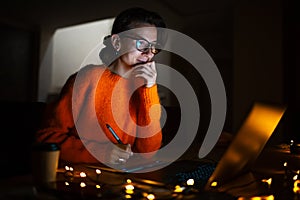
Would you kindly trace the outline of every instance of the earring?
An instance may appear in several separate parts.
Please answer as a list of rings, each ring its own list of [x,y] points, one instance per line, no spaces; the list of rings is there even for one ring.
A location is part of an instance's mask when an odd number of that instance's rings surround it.
[[[115,50],[115,55],[118,56],[119,55],[119,51],[117,50]]]

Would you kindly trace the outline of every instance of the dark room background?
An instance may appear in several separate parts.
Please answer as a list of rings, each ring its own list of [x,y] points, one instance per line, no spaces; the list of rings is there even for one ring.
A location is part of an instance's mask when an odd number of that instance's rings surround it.
[[[158,12],[164,17],[170,29],[174,29],[186,34],[200,43],[209,53],[217,65],[224,81],[226,89],[228,105],[228,109],[224,130],[233,133],[237,131],[254,101],[260,101],[273,104],[286,105],[288,109],[282,120],[281,128],[275,136],[275,141],[285,142],[291,139],[299,139],[300,106],[299,55],[300,37],[299,24],[299,14],[296,0],[272,0],[236,1],[230,0],[220,1],[216,0],[186,1],[158,0],[150,1],[120,1],[116,2],[96,0],[86,1],[32,1],[11,0],[1,3],[0,16],[0,97],[2,104],[9,102],[37,102],[39,78],[49,82],[49,77],[39,77],[39,68],[41,60],[52,35],[56,29],[64,27],[113,17],[125,8],[133,6],[141,6]],[[171,62],[187,66],[187,64],[174,57]],[[185,72],[187,76],[193,72],[187,67]],[[197,86],[197,78],[191,76],[191,80]]]

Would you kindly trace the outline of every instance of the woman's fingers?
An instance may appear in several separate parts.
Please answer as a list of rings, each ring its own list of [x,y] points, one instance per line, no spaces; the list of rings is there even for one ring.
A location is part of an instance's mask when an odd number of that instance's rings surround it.
[[[135,78],[143,78],[145,81],[145,83],[148,87],[149,85],[151,86],[155,84],[156,82],[157,73],[154,61],[150,62],[151,63],[136,66],[133,70],[132,73],[133,74]]]
[[[124,145],[123,145],[118,144],[114,146],[111,152],[111,155],[109,161],[112,164],[119,164],[126,163],[129,158],[133,155],[133,151],[132,153],[130,144]]]

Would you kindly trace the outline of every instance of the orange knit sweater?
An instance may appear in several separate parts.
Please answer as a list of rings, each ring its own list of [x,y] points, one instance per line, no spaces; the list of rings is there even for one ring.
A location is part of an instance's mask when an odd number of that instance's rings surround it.
[[[134,152],[144,153],[156,151],[160,148],[162,137],[160,126],[160,112],[161,112],[157,90],[156,84],[150,88],[140,87],[133,93],[130,92],[133,85],[132,81],[123,78],[103,66],[90,65],[83,68],[78,72],[69,77],[61,92],[60,97],[57,101],[48,105],[46,110],[44,123],[37,133],[37,142],[54,142],[60,144],[61,150],[61,159],[65,161],[74,162],[96,163],[103,159],[104,161],[107,154],[108,142],[118,143],[106,127],[106,123],[110,125],[118,135],[122,142],[126,144],[130,144]]]

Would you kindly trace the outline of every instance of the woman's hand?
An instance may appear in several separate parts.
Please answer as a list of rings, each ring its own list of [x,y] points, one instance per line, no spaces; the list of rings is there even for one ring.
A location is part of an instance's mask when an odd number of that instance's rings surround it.
[[[109,161],[110,164],[119,164],[126,163],[129,158],[133,155],[133,153],[131,149],[131,145],[130,144],[124,145],[126,144],[116,144],[115,146],[114,144],[110,154]]]
[[[150,61],[152,62],[142,63],[144,64],[139,64],[136,66],[134,68],[132,72],[135,78],[142,78],[144,81],[144,85],[145,83],[146,87],[151,87],[155,84],[156,84],[157,73],[155,63],[154,61]]]

